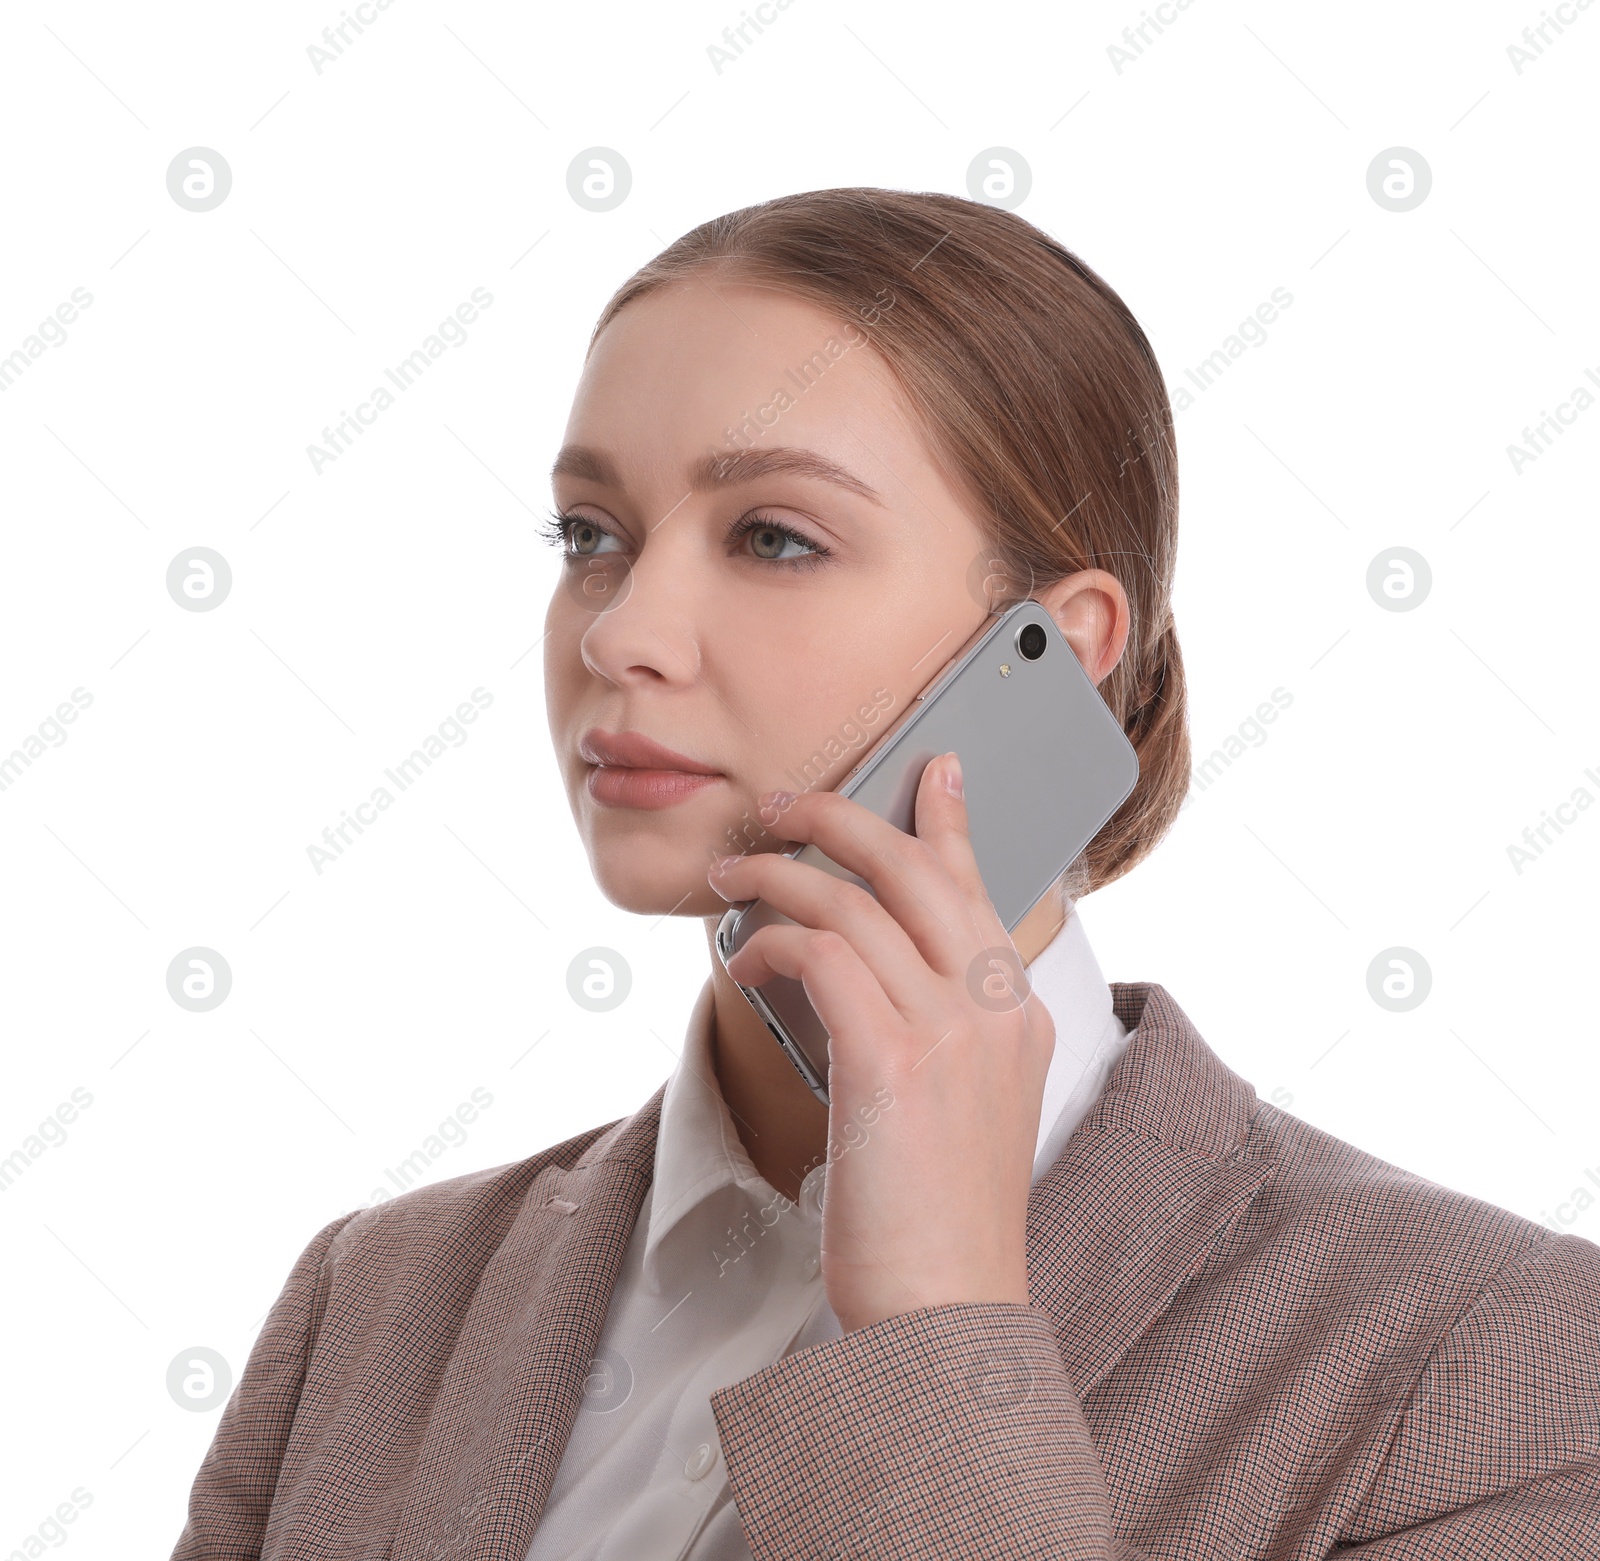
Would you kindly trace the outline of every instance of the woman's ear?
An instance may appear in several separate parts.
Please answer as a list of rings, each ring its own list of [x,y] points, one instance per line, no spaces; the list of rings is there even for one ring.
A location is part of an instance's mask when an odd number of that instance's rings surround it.
[[[1120,660],[1128,639],[1131,617],[1127,596],[1119,581],[1106,570],[1092,568],[1074,572],[1033,595],[1049,611],[1093,683],[1099,685]]]

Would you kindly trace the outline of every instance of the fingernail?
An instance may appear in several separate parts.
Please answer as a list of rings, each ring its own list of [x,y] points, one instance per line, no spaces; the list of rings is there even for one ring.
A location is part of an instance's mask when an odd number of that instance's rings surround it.
[[[786,808],[794,799],[794,792],[779,790],[767,793],[759,798],[760,805],[764,807],[768,806],[780,809]]]
[[[720,855],[713,858],[710,871],[719,875],[725,871],[730,865],[740,860],[739,855]]]
[[[945,783],[947,791],[952,795],[959,798],[964,796],[962,772],[958,756],[953,751],[945,756]]]

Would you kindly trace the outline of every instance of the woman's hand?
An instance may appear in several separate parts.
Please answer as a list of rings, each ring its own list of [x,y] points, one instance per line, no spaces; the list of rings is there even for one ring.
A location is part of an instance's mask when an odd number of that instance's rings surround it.
[[[1056,1036],[1050,1013],[1026,984],[1021,965],[982,881],[971,846],[958,762],[952,753],[927,764],[918,787],[915,837],[834,792],[771,793],[760,801],[782,813],[784,838],[809,843],[872,886],[873,894],[817,868],[774,853],[725,858],[708,875],[713,886],[731,902],[760,898],[800,925],[762,927],[729,963],[729,973],[743,985],[758,986],[775,974],[800,980],[830,1035],[829,1165],[823,1213],[822,1264],[828,1300],[846,1332],[917,1308],[961,1302],[1027,1302],[1026,1214],[1043,1091]]]

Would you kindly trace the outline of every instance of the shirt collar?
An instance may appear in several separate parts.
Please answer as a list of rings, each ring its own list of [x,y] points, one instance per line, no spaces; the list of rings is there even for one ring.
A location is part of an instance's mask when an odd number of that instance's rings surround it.
[[[666,1084],[659,1121],[644,1264],[653,1271],[656,1252],[674,1227],[705,1198],[726,1185],[738,1185],[764,1206],[777,1196],[746,1153],[713,1071],[711,1039],[715,992],[708,976],[691,1011],[678,1063]],[[1068,1138],[1100,1094],[1106,1078],[1126,1045],[1128,1033],[1114,1012],[1112,996],[1088,942],[1078,908],[1070,903],[1068,917],[1053,939],[1026,969],[1030,983],[1053,1018],[1057,1035],[1044,1089],[1032,1178],[1036,1182],[1058,1156]],[[801,1189],[802,1208],[815,1208],[826,1161],[807,1174]]]

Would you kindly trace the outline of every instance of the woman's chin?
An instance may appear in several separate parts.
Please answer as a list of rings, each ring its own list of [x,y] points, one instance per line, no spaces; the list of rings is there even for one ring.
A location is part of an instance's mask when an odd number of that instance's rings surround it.
[[[692,860],[680,860],[673,865],[640,861],[641,852],[617,851],[590,852],[591,869],[596,883],[607,900],[619,908],[638,915],[695,917],[720,916],[730,903],[712,889],[705,876],[712,858],[709,850]]]

